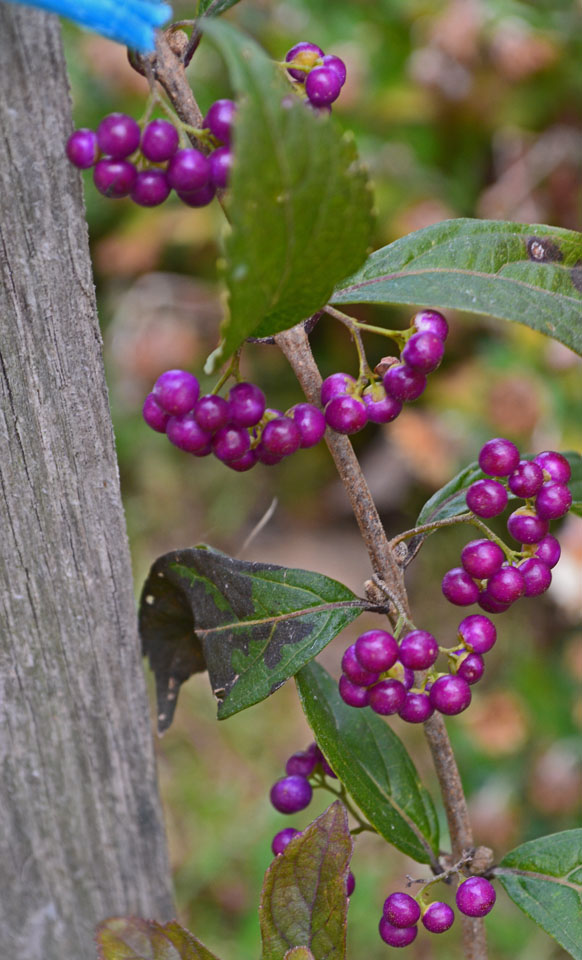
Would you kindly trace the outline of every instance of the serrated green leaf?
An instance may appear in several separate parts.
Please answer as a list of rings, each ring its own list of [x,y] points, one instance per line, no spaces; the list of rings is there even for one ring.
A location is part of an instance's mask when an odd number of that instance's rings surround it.
[[[387,841],[420,863],[436,863],[439,837],[438,823],[432,799],[420,781],[414,765],[401,741],[383,719],[372,712],[370,708],[356,709],[345,704],[339,694],[337,684],[319,663],[311,662],[298,673],[296,680],[303,709],[317,741],[330,765],[368,820]]]
[[[265,875],[259,911],[263,948],[263,960],[309,960],[345,960],[347,904],[346,885],[353,843],[349,830],[346,810],[340,802],[336,801],[304,831],[293,839],[282,854],[276,857]],[[307,948],[304,952],[293,948]]]
[[[232,353],[249,336],[267,336],[293,326],[325,305],[335,285],[363,262],[368,247],[371,225],[371,194],[351,136],[344,135],[331,118],[318,116],[297,97],[281,72],[254,42],[224,22],[210,21],[203,28],[225,57],[234,88],[240,96],[234,132],[234,161],[226,210],[232,227],[226,236],[224,274],[229,296],[229,314],[221,329],[223,341],[206,368]]]
[[[165,554],[154,563],[142,591],[139,619],[143,650],[156,677],[159,733],[165,731],[172,721],[180,686],[194,673],[208,669],[212,689],[219,700],[218,717],[224,719],[266,698],[319,652],[369,605],[340,583],[321,574],[269,564],[241,561],[204,547],[199,547]]]
[[[200,0],[197,16],[200,17],[215,17],[219,16],[238,3],[240,0]]]
[[[576,960],[582,960],[582,829],[572,829],[524,843],[506,855],[494,872],[510,897],[522,910],[551,936]]]
[[[164,924],[140,918],[127,916],[109,918],[99,925],[96,932],[96,939],[98,950],[98,960],[217,960],[216,956],[188,931],[175,921]]]
[[[582,355],[582,234],[550,226],[465,219],[443,221],[415,232],[373,253],[358,272],[340,284],[331,299],[333,304],[366,302],[388,304],[411,304],[454,309],[519,322],[561,342]]]

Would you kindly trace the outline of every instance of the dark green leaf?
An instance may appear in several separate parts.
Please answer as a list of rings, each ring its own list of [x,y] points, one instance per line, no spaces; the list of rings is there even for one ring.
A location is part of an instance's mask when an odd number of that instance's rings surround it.
[[[268,564],[241,561],[203,547],[168,553],[155,562],[144,585],[140,607],[140,630],[144,651],[155,674],[158,705],[158,728],[161,733],[171,724],[180,685],[194,673],[208,669],[212,689],[220,701],[218,715],[223,719],[266,698],[319,652],[369,605],[340,583],[320,574]]]
[[[197,16],[201,17],[205,16],[210,17],[215,17],[219,16],[238,3],[240,0],[200,0]]]
[[[160,924],[155,921],[132,917],[113,917],[102,922],[97,929],[96,938],[98,950],[98,960],[217,960],[216,956],[190,933],[175,921],[164,924]]]
[[[263,960],[305,960],[311,956],[316,960],[344,960],[345,952],[347,909],[346,884],[353,844],[348,825],[346,810],[340,802],[336,801],[304,831],[293,839],[282,854],[276,857],[265,876],[260,905],[260,921],[263,944]],[[306,953],[290,949],[294,947],[307,947]]]
[[[332,119],[315,115],[294,93],[282,73],[254,42],[226,23],[213,21],[204,26],[205,33],[217,44],[227,63],[234,88],[241,97],[235,127],[235,162],[231,178],[227,212],[232,227],[226,236],[224,273],[229,295],[229,314],[221,330],[224,343],[211,357],[207,370],[220,358],[230,355],[246,337],[271,335],[294,325],[326,305],[335,284],[362,263],[369,243],[372,200],[365,175],[359,163],[352,136],[343,135]]]
[[[439,837],[438,824],[432,800],[420,781],[418,774],[404,746],[385,721],[372,712],[370,708],[356,709],[346,705],[339,695],[337,684],[319,664],[312,662],[302,669],[296,677],[301,702],[308,721],[327,760],[367,819],[388,842],[421,863],[435,863]]]
[[[572,829],[524,843],[506,855],[494,872],[513,901],[577,960],[582,960],[582,829]]]
[[[494,221],[459,219],[436,224],[413,233],[372,254],[358,273],[341,283],[331,300],[334,304],[367,302],[389,304],[413,304],[455,309],[520,322],[561,342],[578,353],[582,353],[582,234],[554,227]]]

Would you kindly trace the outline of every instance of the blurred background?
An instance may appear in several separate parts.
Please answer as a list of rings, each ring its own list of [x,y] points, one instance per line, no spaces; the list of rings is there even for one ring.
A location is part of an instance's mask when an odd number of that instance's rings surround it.
[[[577,0],[244,0],[227,15],[279,60],[297,40],[311,40],[347,61],[348,81],[333,111],[337,122],[354,132],[376,190],[375,247],[436,221],[461,216],[541,222],[582,230],[582,4]],[[203,541],[237,556],[314,569],[340,579],[360,594],[370,568],[325,446],[299,454],[283,464],[238,475],[211,458],[197,460],[177,450],[143,424],[140,405],[159,373],[179,365],[200,375],[205,358],[215,345],[222,308],[216,266],[224,224],[218,204],[196,211],[171,201],[152,211],[99,196],[86,175],[86,201],[106,359],[137,592],[157,555]],[[500,636],[468,713],[448,723],[468,794],[477,842],[492,846],[497,857],[524,840],[581,824],[582,519],[571,517],[560,525],[563,554],[548,595],[518,604],[497,621]],[[301,829],[328,804],[326,795],[317,794],[309,810],[287,819],[269,805],[268,792],[290,754],[311,742],[291,681],[268,701],[218,725],[205,676],[197,676],[183,688],[173,727],[156,745],[180,919],[224,960],[254,960],[259,954],[258,899],[273,834],[289,824]],[[451,332],[444,362],[423,396],[388,427],[368,427],[353,439],[389,534],[411,527],[423,502],[476,454],[489,436],[507,435],[525,451],[581,448],[581,361],[572,352],[523,327],[449,313]],[[123,48],[70,27],[64,27],[77,126],[96,126],[102,116],[117,109],[141,117],[147,95],[146,82],[129,68]],[[381,960],[388,950],[376,933],[382,902],[389,892],[404,888],[404,876],[426,871],[366,833],[357,839],[353,862],[357,885],[349,910],[349,956]],[[452,529],[428,540],[407,575],[415,621],[449,643],[460,616],[440,595],[440,579],[473,534]],[[555,960],[566,955],[499,892],[498,905],[487,922],[493,960]],[[292,374],[273,346],[249,346],[243,353],[242,372],[265,389],[269,405],[284,409],[302,398]],[[311,342],[324,376],[338,369],[356,373],[356,355],[343,328],[326,318],[317,327]],[[190,68],[191,81],[203,110],[231,90],[217,53],[203,42]],[[422,933],[406,955],[413,960],[458,960],[460,923],[441,938]],[[396,721],[392,726],[406,743],[439,808],[438,793],[422,732]],[[334,641],[320,659],[336,675],[344,648],[377,621],[368,615]],[[357,308],[359,318],[390,326],[408,325],[410,309]],[[243,552],[245,540],[276,497],[272,520]],[[365,339],[372,365],[386,352],[384,339]],[[193,3],[174,2],[176,19],[193,15]],[[203,392],[213,384],[202,376]]]

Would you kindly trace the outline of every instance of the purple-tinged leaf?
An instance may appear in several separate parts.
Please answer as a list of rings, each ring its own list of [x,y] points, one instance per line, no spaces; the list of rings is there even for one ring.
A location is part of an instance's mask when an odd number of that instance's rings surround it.
[[[97,929],[96,936],[98,951],[98,960],[217,960],[219,959],[188,931],[175,921],[164,924],[149,920],[128,916],[109,918],[101,923]]]

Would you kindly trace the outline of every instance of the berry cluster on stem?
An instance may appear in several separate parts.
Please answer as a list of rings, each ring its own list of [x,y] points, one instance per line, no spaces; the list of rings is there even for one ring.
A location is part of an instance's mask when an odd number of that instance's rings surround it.
[[[283,66],[287,69],[288,76],[294,81],[297,90],[304,90],[306,97],[306,105],[318,111],[331,112],[331,104],[337,99],[346,80],[346,66],[338,56],[324,54],[323,50],[315,44],[307,41],[301,41],[293,46],[286,54]]]

